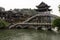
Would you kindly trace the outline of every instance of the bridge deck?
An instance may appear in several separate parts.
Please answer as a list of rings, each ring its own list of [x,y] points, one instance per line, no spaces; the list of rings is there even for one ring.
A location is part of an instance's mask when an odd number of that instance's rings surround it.
[[[16,23],[19,24],[24,24],[35,25],[53,25],[50,23]]]
[[[9,29],[12,27],[16,26],[17,25],[53,25],[50,23],[17,23],[15,24],[10,26]]]

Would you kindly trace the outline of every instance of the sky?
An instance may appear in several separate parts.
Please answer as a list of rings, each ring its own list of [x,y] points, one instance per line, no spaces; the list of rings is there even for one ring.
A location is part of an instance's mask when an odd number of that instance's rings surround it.
[[[21,9],[24,8],[28,8],[35,9],[37,5],[38,5],[42,2],[44,2],[50,6],[51,6],[50,9],[52,9],[51,13],[56,15],[60,16],[59,10],[58,7],[60,3],[60,0],[0,0],[0,7],[3,7],[7,10],[17,8]]]

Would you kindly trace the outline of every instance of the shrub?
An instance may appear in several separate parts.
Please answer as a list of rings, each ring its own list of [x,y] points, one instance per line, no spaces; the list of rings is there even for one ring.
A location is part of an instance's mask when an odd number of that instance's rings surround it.
[[[8,26],[10,24],[4,20],[0,19],[0,28],[4,28]]]
[[[52,24],[54,27],[58,27],[58,30],[60,30],[60,18],[56,18],[53,22]]]

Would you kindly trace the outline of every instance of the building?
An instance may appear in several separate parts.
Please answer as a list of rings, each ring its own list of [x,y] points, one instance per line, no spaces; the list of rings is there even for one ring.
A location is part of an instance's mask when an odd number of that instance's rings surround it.
[[[43,2],[41,2],[37,7],[36,5],[37,9],[22,9],[19,11],[18,12],[19,9],[16,10],[16,8],[14,12],[14,10],[8,11],[0,12],[1,16],[0,14],[0,18],[2,18],[12,23],[13,22],[15,22],[19,20],[20,21],[26,23],[40,23],[40,25],[38,26],[43,27],[47,27],[48,28],[49,27],[50,28],[52,24],[51,23],[54,19],[58,17],[58,16],[50,14],[50,11],[52,11],[52,9],[48,9],[51,7],[49,6]],[[20,22],[19,21],[19,23],[20,23]]]
[[[50,13],[52,10],[53,9],[49,9],[50,7],[50,6],[43,2],[41,2],[37,7],[36,5],[37,9],[16,9],[2,12],[1,10],[0,13],[0,19],[3,19],[11,23],[15,23],[8,28],[16,27],[20,28],[18,27],[25,28],[33,28],[37,29],[46,28],[50,30],[51,30],[52,25],[52,21],[56,18],[59,17]],[[19,24],[19,25],[18,26],[18,24]]]
[[[49,6],[43,2],[41,2],[41,5],[40,3],[37,7],[36,5],[37,9],[35,9],[35,10],[37,14],[36,14],[33,16],[24,21],[24,23],[39,23],[41,24],[37,26],[42,27],[45,28],[43,27],[50,29],[52,26],[52,22],[55,18],[59,17],[57,16],[52,14],[49,12],[53,10],[48,8],[50,8],[50,6]]]

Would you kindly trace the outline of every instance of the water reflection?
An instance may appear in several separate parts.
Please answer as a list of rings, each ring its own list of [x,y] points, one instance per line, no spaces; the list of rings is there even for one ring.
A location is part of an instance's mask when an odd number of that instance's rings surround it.
[[[51,32],[45,32],[43,31],[44,32],[40,31],[35,32],[37,31],[35,30],[22,29],[19,30],[17,29],[14,29],[10,30],[0,30],[0,40],[60,40],[60,34],[58,34]]]

